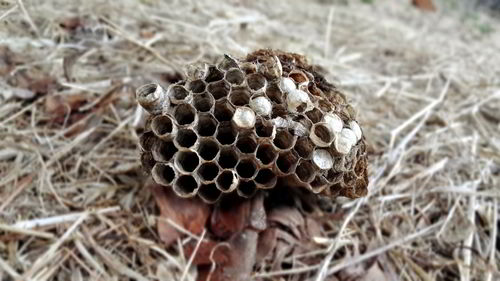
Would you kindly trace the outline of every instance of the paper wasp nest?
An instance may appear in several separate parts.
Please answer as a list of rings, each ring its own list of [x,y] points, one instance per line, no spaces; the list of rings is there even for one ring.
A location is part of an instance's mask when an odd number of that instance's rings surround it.
[[[204,68],[191,71],[186,80],[172,85],[165,89],[157,84],[148,84],[137,89],[137,102],[151,114],[140,140],[142,164],[158,184],[170,187],[181,197],[200,196],[205,202],[214,203],[224,194],[235,192],[244,197],[250,197],[260,189],[270,189],[280,185],[289,188],[304,187],[315,193],[333,197],[341,195],[353,198],[365,195],[367,191],[367,165],[364,136],[355,118],[354,110],[346,101],[346,97],[308,65],[302,56],[279,51],[259,50],[240,60],[226,55],[217,65],[208,65]]]

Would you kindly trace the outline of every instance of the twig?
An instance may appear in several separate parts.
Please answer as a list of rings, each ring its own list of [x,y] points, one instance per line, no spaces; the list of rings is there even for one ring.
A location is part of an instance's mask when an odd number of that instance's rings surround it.
[[[187,264],[186,265],[182,275],[180,281],[184,281],[188,273],[192,263],[198,251],[201,244],[202,243],[206,233],[206,229],[204,229],[196,245],[194,250],[189,259]]]

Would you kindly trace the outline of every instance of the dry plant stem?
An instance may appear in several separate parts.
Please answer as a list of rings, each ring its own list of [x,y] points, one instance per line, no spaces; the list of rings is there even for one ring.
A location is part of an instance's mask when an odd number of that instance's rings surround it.
[[[204,229],[199,239],[198,240],[194,250],[189,259],[185,267],[181,277],[180,281],[184,281],[186,278],[189,270],[197,253],[200,246],[203,241],[204,238],[206,233],[206,229]]]

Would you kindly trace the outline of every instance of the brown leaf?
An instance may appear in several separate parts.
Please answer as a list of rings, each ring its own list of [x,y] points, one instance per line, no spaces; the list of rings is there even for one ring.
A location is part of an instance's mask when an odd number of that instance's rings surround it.
[[[171,188],[158,185],[150,179],[147,185],[152,192],[155,199],[156,203],[160,210],[160,215],[157,226],[160,238],[168,248],[176,239],[183,235],[170,224],[166,220],[170,220],[179,226],[192,233],[198,235],[203,231],[210,212],[210,207],[197,198],[181,198],[176,195]]]
[[[59,123],[63,123],[69,114],[75,109],[86,103],[87,103],[87,96],[83,94],[77,94],[75,95],[64,95],[66,96],[58,95],[49,95],[45,100],[45,111],[52,115],[52,122]]]
[[[269,228],[264,231],[260,233],[258,242],[256,260],[257,264],[263,260],[270,255],[272,251],[276,248],[277,240],[277,229],[275,228]]]
[[[297,239],[301,239],[302,237],[301,233],[300,228],[305,226],[305,222],[303,217],[301,213],[295,208],[289,207],[279,207],[272,210],[268,216],[268,222],[277,224],[276,223],[287,228]]]
[[[412,0],[412,4],[416,7],[422,10],[427,11],[435,11],[436,9],[435,5],[434,5],[432,0]]]

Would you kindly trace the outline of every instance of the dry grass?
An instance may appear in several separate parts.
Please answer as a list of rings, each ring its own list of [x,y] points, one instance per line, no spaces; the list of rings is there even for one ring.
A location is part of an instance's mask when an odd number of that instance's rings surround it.
[[[412,8],[404,1],[381,1],[371,5],[355,1],[349,5],[299,1],[227,1],[84,1],[71,3],[61,0],[33,1],[0,1],[0,45],[9,47],[18,62],[0,80],[0,280],[195,280],[195,271],[185,269],[190,260],[178,251],[167,252],[158,242],[154,229],[154,206],[149,194],[140,190],[145,178],[140,172],[136,145],[141,116],[133,97],[135,87],[151,80],[161,80],[188,63],[212,60],[223,53],[242,55],[257,48],[270,47],[307,54],[313,63],[323,66],[329,77],[344,89],[359,111],[359,117],[371,148],[371,180],[369,196],[353,202],[338,200],[338,210],[350,213],[338,222],[332,222],[333,230],[328,237],[318,237],[316,242],[324,244],[323,263],[313,266],[304,266],[297,262],[292,269],[280,272],[258,272],[256,277],[284,276],[289,281],[302,272],[308,272],[309,280],[327,280],[334,273],[352,274],[363,264],[376,258],[382,271],[392,280],[500,280],[500,254],[498,242],[500,182],[500,38],[499,21],[475,12],[465,15],[449,9],[428,15]],[[21,85],[12,85],[13,76],[23,73],[30,77],[52,77],[59,83],[46,94],[35,93],[35,98],[8,97],[12,94],[24,97],[33,95]],[[86,100],[56,123],[47,109],[51,96],[81,96]],[[76,16],[84,27],[70,33],[59,24]]]

